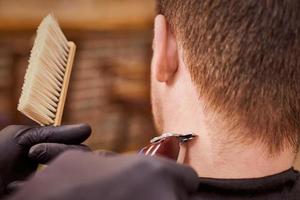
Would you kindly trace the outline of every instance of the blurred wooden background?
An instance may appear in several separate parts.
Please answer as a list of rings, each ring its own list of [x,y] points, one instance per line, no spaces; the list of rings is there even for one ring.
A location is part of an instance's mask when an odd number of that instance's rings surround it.
[[[92,31],[99,31],[126,30],[149,29],[152,25],[155,6],[155,0],[42,0],[44,1],[36,0],[0,0],[0,30],[31,30],[36,28],[39,23],[41,18],[51,12],[53,12],[59,19],[62,26],[67,29],[85,30]]]
[[[149,77],[151,53],[152,31],[155,4],[153,0],[42,0],[0,0],[0,126],[3,127],[9,124],[32,124],[32,122],[21,115],[16,110],[24,75],[27,65],[30,51],[33,43],[35,31],[42,18],[51,12],[56,16],[68,39],[74,41],[77,45],[78,49],[68,95],[63,122],[67,124],[86,122],[92,126],[93,134],[87,143],[94,149],[107,149],[120,152],[129,151],[135,151],[145,144],[154,136],[155,132],[152,123],[149,89]]]

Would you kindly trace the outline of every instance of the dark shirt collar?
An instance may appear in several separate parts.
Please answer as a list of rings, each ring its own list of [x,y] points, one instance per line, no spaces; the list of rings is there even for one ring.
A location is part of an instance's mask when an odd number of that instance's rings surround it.
[[[234,192],[241,191],[239,192],[248,191],[255,191],[276,190],[284,186],[291,184],[291,186],[296,182],[299,177],[299,173],[295,170],[292,167],[291,169],[275,175],[260,178],[246,179],[220,179],[204,178],[200,178],[199,186],[199,190],[211,191],[215,191],[215,190],[227,192],[230,191],[230,192]]]

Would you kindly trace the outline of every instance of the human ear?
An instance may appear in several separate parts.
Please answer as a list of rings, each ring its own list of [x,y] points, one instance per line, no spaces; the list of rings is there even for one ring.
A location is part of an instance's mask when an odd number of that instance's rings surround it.
[[[176,39],[169,26],[164,16],[159,14],[155,19],[154,37],[153,46],[153,55],[152,66],[154,71],[154,75],[156,79],[160,82],[167,82],[172,80],[177,70],[178,66],[178,52]]]

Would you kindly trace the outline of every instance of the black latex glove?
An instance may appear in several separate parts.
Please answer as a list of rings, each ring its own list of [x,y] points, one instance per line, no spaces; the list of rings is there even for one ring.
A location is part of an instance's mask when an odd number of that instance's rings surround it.
[[[90,136],[91,132],[91,128],[87,124],[73,125],[57,127],[47,126],[49,127],[35,127],[16,125],[10,126],[0,131],[0,197],[7,192],[7,186],[14,181],[24,180],[26,178],[37,169],[38,164],[44,164],[51,160],[59,154],[69,149],[75,149],[88,150],[88,147],[80,144]]]
[[[50,163],[44,171],[38,173],[30,180],[24,184],[22,188],[8,199],[13,200],[27,199],[36,200],[52,200],[56,199],[73,200],[80,200],[84,199],[95,200],[183,200],[189,199],[189,196],[197,190],[198,177],[195,171],[186,166],[179,165],[172,161],[158,158],[148,157],[140,155],[112,156],[105,154],[101,156],[91,153],[71,151],[65,153],[57,158],[54,162]]]

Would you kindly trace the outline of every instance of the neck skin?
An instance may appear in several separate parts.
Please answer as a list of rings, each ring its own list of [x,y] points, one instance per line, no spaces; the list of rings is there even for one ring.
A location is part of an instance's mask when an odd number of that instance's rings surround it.
[[[266,154],[266,149],[260,148],[261,144],[244,146],[240,145],[235,147],[231,146],[227,147],[226,145],[220,146],[214,144],[207,135],[199,136],[198,140],[186,145],[186,151],[185,164],[187,164],[194,168],[200,177],[224,179],[237,179],[256,178],[268,176],[280,173],[292,167],[295,155],[289,151],[285,151],[274,157],[272,157]]]
[[[173,88],[178,92],[171,92],[170,100],[179,99],[178,101],[172,101],[166,102],[163,106],[164,119],[163,128],[163,132],[170,132],[181,133],[192,132],[198,135],[197,139],[186,144],[186,156],[184,162],[194,168],[200,177],[227,179],[233,179],[254,178],[263,177],[276,174],[284,171],[292,167],[294,161],[295,155],[292,151],[288,149],[272,157],[266,153],[267,149],[261,144],[241,144],[237,141],[231,141],[225,136],[231,133],[225,133],[225,130],[221,123],[207,118],[211,113],[204,112],[202,104],[199,99],[195,88],[191,81],[189,73],[181,61],[181,63],[177,73],[181,73],[181,76],[176,77],[176,86]]]

